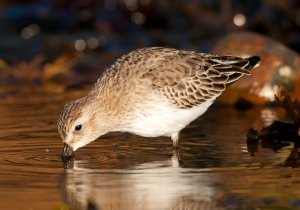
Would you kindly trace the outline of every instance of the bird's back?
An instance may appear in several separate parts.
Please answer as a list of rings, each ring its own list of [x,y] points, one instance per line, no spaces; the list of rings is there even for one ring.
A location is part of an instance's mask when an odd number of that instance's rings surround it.
[[[112,88],[132,90],[136,90],[136,88],[143,89],[144,86],[151,87],[156,93],[165,97],[173,104],[184,109],[191,108],[209,100],[213,100],[225,90],[226,86],[234,82],[244,75],[249,75],[251,69],[255,67],[260,61],[259,57],[255,56],[247,58],[243,58],[232,56],[221,56],[202,53],[198,53],[194,51],[186,51],[167,48],[156,47],[154,48],[143,48],[132,52],[118,59],[105,73],[102,83],[109,83]]]
[[[247,58],[243,58],[231,56],[222,56],[165,48],[155,47],[157,48],[145,48],[134,51],[120,58],[106,70],[95,86],[93,91],[100,94],[106,100],[102,102],[102,106],[112,107],[114,111],[118,110],[116,115],[127,116],[123,124],[121,130],[130,132],[145,136],[152,136],[171,135],[179,131],[193,120],[202,115],[218,96],[224,91],[227,86],[246,74],[250,74],[250,70],[256,66],[260,60],[257,56]]]

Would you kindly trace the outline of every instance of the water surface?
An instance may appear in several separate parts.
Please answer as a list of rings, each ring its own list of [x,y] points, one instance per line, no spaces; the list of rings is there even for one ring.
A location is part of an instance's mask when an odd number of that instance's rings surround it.
[[[65,102],[78,95],[70,93],[66,98],[51,96],[38,97],[34,100],[14,100],[0,103],[0,209],[159,209],[300,209],[300,171],[297,167],[298,153],[293,144],[287,142],[282,145],[247,145],[246,136],[248,128],[259,128],[269,124],[274,120],[282,116],[281,110],[261,107],[242,112],[227,107],[212,107],[208,112],[185,129],[181,136],[181,147],[179,151],[172,149],[172,141],[168,138],[145,138],[125,133],[115,133],[107,134],[91,144],[77,151],[75,161],[66,165],[60,161],[59,156],[62,149],[62,143],[56,129],[57,114]]]

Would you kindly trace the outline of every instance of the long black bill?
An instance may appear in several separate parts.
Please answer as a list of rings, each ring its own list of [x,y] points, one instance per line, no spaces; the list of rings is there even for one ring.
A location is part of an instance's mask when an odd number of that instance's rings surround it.
[[[64,146],[63,151],[61,155],[61,159],[64,161],[69,161],[73,159],[74,157],[74,152],[72,148],[72,147],[65,143],[64,142]]]

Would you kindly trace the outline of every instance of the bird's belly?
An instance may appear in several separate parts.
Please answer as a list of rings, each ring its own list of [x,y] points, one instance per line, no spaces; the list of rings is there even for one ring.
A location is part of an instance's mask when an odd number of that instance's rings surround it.
[[[203,114],[212,103],[214,101],[209,101],[195,107],[188,109],[182,109],[178,108],[174,105],[169,103],[163,103],[153,104],[153,106],[146,106],[135,109],[135,113],[134,116],[123,130],[124,131],[136,134],[147,137],[168,136],[178,132],[188,125],[191,122]]]

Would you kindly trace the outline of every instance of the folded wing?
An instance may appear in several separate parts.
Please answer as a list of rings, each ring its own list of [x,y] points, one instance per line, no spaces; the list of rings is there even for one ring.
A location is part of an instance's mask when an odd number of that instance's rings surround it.
[[[255,56],[247,58],[243,58],[231,56],[218,56],[188,51],[181,51],[169,49],[168,53],[163,54],[154,64],[147,68],[142,77],[151,81],[151,84],[156,92],[168,98],[170,102],[184,109],[191,108],[209,100],[213,100],[221,94],[229,84],[233,83],[245,74],[249,75],[251,69],[255,67],[260,61],[259,57]]]

